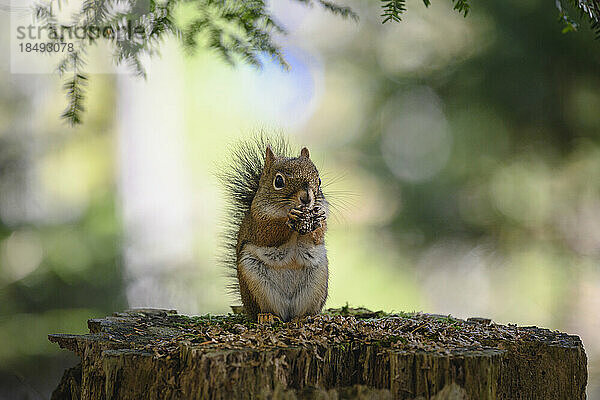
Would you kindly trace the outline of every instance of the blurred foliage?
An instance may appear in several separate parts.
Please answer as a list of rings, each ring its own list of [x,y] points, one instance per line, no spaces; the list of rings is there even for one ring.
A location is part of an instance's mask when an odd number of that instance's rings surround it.
[[[553,226],[551,219],[569,203],[560,197],[573,193],[573,177],[549,172],[567,168],[569,155],[576,154],[593,160],[600,140],[597,110],[591,104],[599,105],[600,78],[597,73],[600,62],[600,52],[588,50],[599,47],[590,36],[565,37],[550,22],[554,17],[553,10],[538,2],[532,2],[515,18],[515,9],[509,4],[487,1],[478,5],[478,15],[484,16],[490,25],[495,27],[498,39],[489,41],[479,53],[451,65],[439,64],[437,68],[417,69],[413,72],[384,70],[382,75],[373,75],[371,86],[377,88],[364,114],[376,115],[388,104],[405,107],[410,105],[392,103],[400,96],[416,96],[420,109],[439,96],[444,114],[453,134],[453,151],[443,169],[430,180],[404,183],[396,188],[403,201],[403,209],[392,223],[396,230],[421,236],[425,244],[446,236],[464,235],[473,238],[485,235],[502,236],[505,229],[514,232],[517,227],[525,235],[532,234],[546,224],[544,232]],[[391,121],[385,117],[368,120],[360,137],[361,152],[382,181],[393,181],[399,178],[389,161],[380,156]],[[529,176],[530,182],[518,182],[519,192],[512,194],[496,192],[493,185],[505,176],[514,181],[520,175]],[[513,200],[522,208],[518,217],[508,217],[498,205],[500,193],[507,196],[522,196]],[[362,55],[356,65],[367,72],[379,69],[377,53]],[[534,225],[530,218],[541,209],[543,200],[550,202],[548,213]],[[588,183],[600,190],[600,179],[591,179],[600,172],[590,165]],[[541,179],[551,180],[545,190],[534,177],[541,164],[545,170]],[[567,245],[557,233],[557,244]],[[422,95],[423,85],[432,90]],[[590,126],[582,126],[582,120],[589,121]],[[556,187],[561,187],[564,191],[557,194]],[[423,116],[433,118],[431,111]],[[573,113],[579,114],[580,118],[573,118]],[[441,157],[433,152],[432,157]]]
[[[99,317],[126,306],[123,288],[121,230],[117,211],[112,174],[110,135],[114,114],[110,112],[111,96],[100,96],[113,88],[110,78],[100,78],[96,96],[91,103],[90,119],[86,127],[65,133],[58,122],[45,123],[45,116],[54,114],[55,99],[50,98],[34,109],[36,117],[33,123],[34,102],[43,97],[47,81],[40,77],[20,80],[1,73],[0,78],[0,181],[0,340],[3,344],[0,350],[0,398],[40,398],[39,389],[46,393],[54,385],[65,367],[73,362],[72,357],[62,353],[45,339],[49,332],[86,332],[85,322],[88,318]]]

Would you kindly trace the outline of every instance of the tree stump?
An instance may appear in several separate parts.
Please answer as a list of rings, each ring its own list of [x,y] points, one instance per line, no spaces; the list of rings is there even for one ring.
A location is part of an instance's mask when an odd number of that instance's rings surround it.
[[[344,307],[297,321],[258,326],[241,315],[189,317],[166,310],[129,310],[106,318],[88,320],[89,335],[51,334],[48,339],[77,354],[82,359],[79,365],[66,371],[51,399],[240,399],[336,399],[340,398],[379,399],[584,399],[587,380],[586,355],[579,337],[535,327],[504,326],[479,318],[461,320],[446,316],[423,314],[388,314]]]

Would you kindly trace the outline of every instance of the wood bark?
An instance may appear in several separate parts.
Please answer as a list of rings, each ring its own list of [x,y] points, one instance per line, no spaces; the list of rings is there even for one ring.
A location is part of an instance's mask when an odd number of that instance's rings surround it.
[[[87,321],[90,333],[86,335],[52,334],[48,339],[79,355],[82,363],[66,371],[52,398],[90,400],[113,399],[347,399],[584,399],[587,380],[586,358],[582,343],[578,337],[535,327],[499,326],[483,319],[459,320],[441,316],[423,314],[398,316],[373,313],[349,315],[346,308],[345,315],[322,316],[287,324],[263,326],[243,322],[242,317],[186,317],[167,310],[130,310],[110,317]]]

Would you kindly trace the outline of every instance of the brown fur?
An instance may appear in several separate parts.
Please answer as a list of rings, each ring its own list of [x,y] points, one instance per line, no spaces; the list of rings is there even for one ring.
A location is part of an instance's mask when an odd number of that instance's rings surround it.
[[[327,228],[327,222],[323,220],[322,227],[317,229],[311,233],[312,240],[315,245],[324,244],[325,232],[326,234]]]
[[[258,299],[252,293],[258,293],[256,289],[256,285],[252,285],[255,283],[248,279],[242,268],[238,268],[237,277],[238,277],[240,294],[242,302],[244,306],[245,313],[253,320],[256,320],[259,313],[261,312]]]

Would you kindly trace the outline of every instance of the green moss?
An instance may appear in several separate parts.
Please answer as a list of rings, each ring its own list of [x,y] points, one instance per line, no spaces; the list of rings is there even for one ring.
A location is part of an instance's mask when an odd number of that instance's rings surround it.
[[[378,341],[373,342],[372,344],[378,347],[387,348],[391,347],[394,343],[400,342],[404,344],[408,344],[408,340],[406,337],[398,335],[389,335],[383,339]]]
[[[392,315],[392,314],[385,312],[381,310],[377,311],[373,311],[363,307],[350,307],[348,303],[340,308],[335,309],[331,308],[323,311],[323,314],[333,316],[342,316],[346,317],[351,316],[360,319],[380,318]]]
[[[451,324],[454,324],[458,322],[459,321],[450,315],[447,316],[443,317],[434,317],[435,320],[439,322]]]

